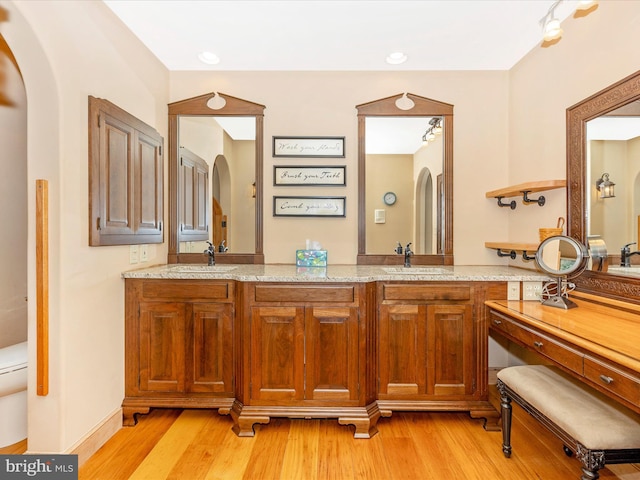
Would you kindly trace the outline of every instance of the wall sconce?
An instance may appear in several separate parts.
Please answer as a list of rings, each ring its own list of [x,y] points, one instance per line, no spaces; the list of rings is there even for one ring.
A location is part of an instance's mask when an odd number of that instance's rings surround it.
[[[600,193],[600,198],[611,198],[615,197],[614,190],[615,183],[611,182],[609,179],[609,173],[604,173],[601,178],[596,181],[596,188]]]

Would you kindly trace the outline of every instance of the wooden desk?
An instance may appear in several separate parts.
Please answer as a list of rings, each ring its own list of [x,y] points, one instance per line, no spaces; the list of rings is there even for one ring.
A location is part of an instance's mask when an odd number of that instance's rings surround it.
[[[635,305],[574,292],[571,297],[579,307],[568,310],[546,306],[530,301],[487,301],[491,333],[498,334],[542,356],[577,378],[639,413],[640,409],[640,308]]]

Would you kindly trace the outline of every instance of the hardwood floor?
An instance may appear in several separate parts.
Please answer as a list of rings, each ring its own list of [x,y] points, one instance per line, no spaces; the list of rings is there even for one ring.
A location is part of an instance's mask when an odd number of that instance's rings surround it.
[[[581,464],[574,458],[566,457],[559,441],[514,403],[512,434],[513,455],[507,460],[501,452],[501,432],[486,432],[482,427],[482,421],[472,419],[465,413],[443,413],[397,412],[390,418],[381,418],[378,424],[379,433],[370,440],[353,439],[353,428],[338,425],[336,419],[306,420],[272,419],[269,425],[256,425],[256,435],[252,438],[239,438],[231,431],[232,419],[210,410],[190,410],[156,409],[146,416],[140,416],[137,427],[124,427],[80,468],[79,480],[175,479],[184,480],[214,479],[227,480],[276,480],[348,480],[412,480],[416,479],[453,480],[481,479],[492,480],[579,480]],[[600,471],[601,478],[607,480],[640,480],[640,465],[612,465]],[[0,454],[25,452],[26,441],[0,450]]]
[[[269,425],[256,425],[256,435],[252,438],[240,438],[231,432],[232,418],[207,410],[154,410],[147,416],[141,416],[137,426],[124,428],[80,468],[80,480],[169,479],[249,479],[264,480],[273,479],[336,480],[357,479],[409,480],[418,479],[458,480],[473,479],[507,480],[534,479],[548,480],[579,479],[581,464],[574,458],[565,457],[561,443],[515,404],[512,435],[513,454],[509,460],[501,452],[501,432],[485,432],[481,420],[473,420],[465,413],[430,413],[400,412],[379,421],[379,434],[369,440],[353,439],[353,429],[339,425],[335,419],[308,420],[272,419]],[[601,479],[640,480],[640,465],[613,465],[600,471]]]

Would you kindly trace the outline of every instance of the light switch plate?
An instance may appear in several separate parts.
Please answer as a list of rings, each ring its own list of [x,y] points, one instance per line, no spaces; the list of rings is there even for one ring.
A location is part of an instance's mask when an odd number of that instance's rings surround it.
[[[374,222],[377,224],[382,224],[386,223],[386,213],[385,209],[375,209],[374,212]]]
[[[140,262],[144,263],[148,261],[148,245],[144,244],[140,246],[139,250],[139,254]]]
[[[130,245],[130,256],[129,260],[130,264],[137,264],[139,261],[139,246],[137,245]]]
[[[510,300],[520,300],[520,282],[514,281],[510,281],[508,282],[508,286],[507,299]]]

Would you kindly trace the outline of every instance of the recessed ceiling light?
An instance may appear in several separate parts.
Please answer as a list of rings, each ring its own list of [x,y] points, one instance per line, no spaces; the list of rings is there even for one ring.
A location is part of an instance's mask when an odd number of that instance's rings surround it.
[[[389,64],[394,65],[401,64],[407,61],[408,58],[407,55],[402,52],[393,52],[386,57],[386,62]]]
[[[205,51],[201,51],[198,55],[199,60],[204,63],[206,64],[215,65],[219,63],[220,62],[220,58],[218,56],[211,52]]]

